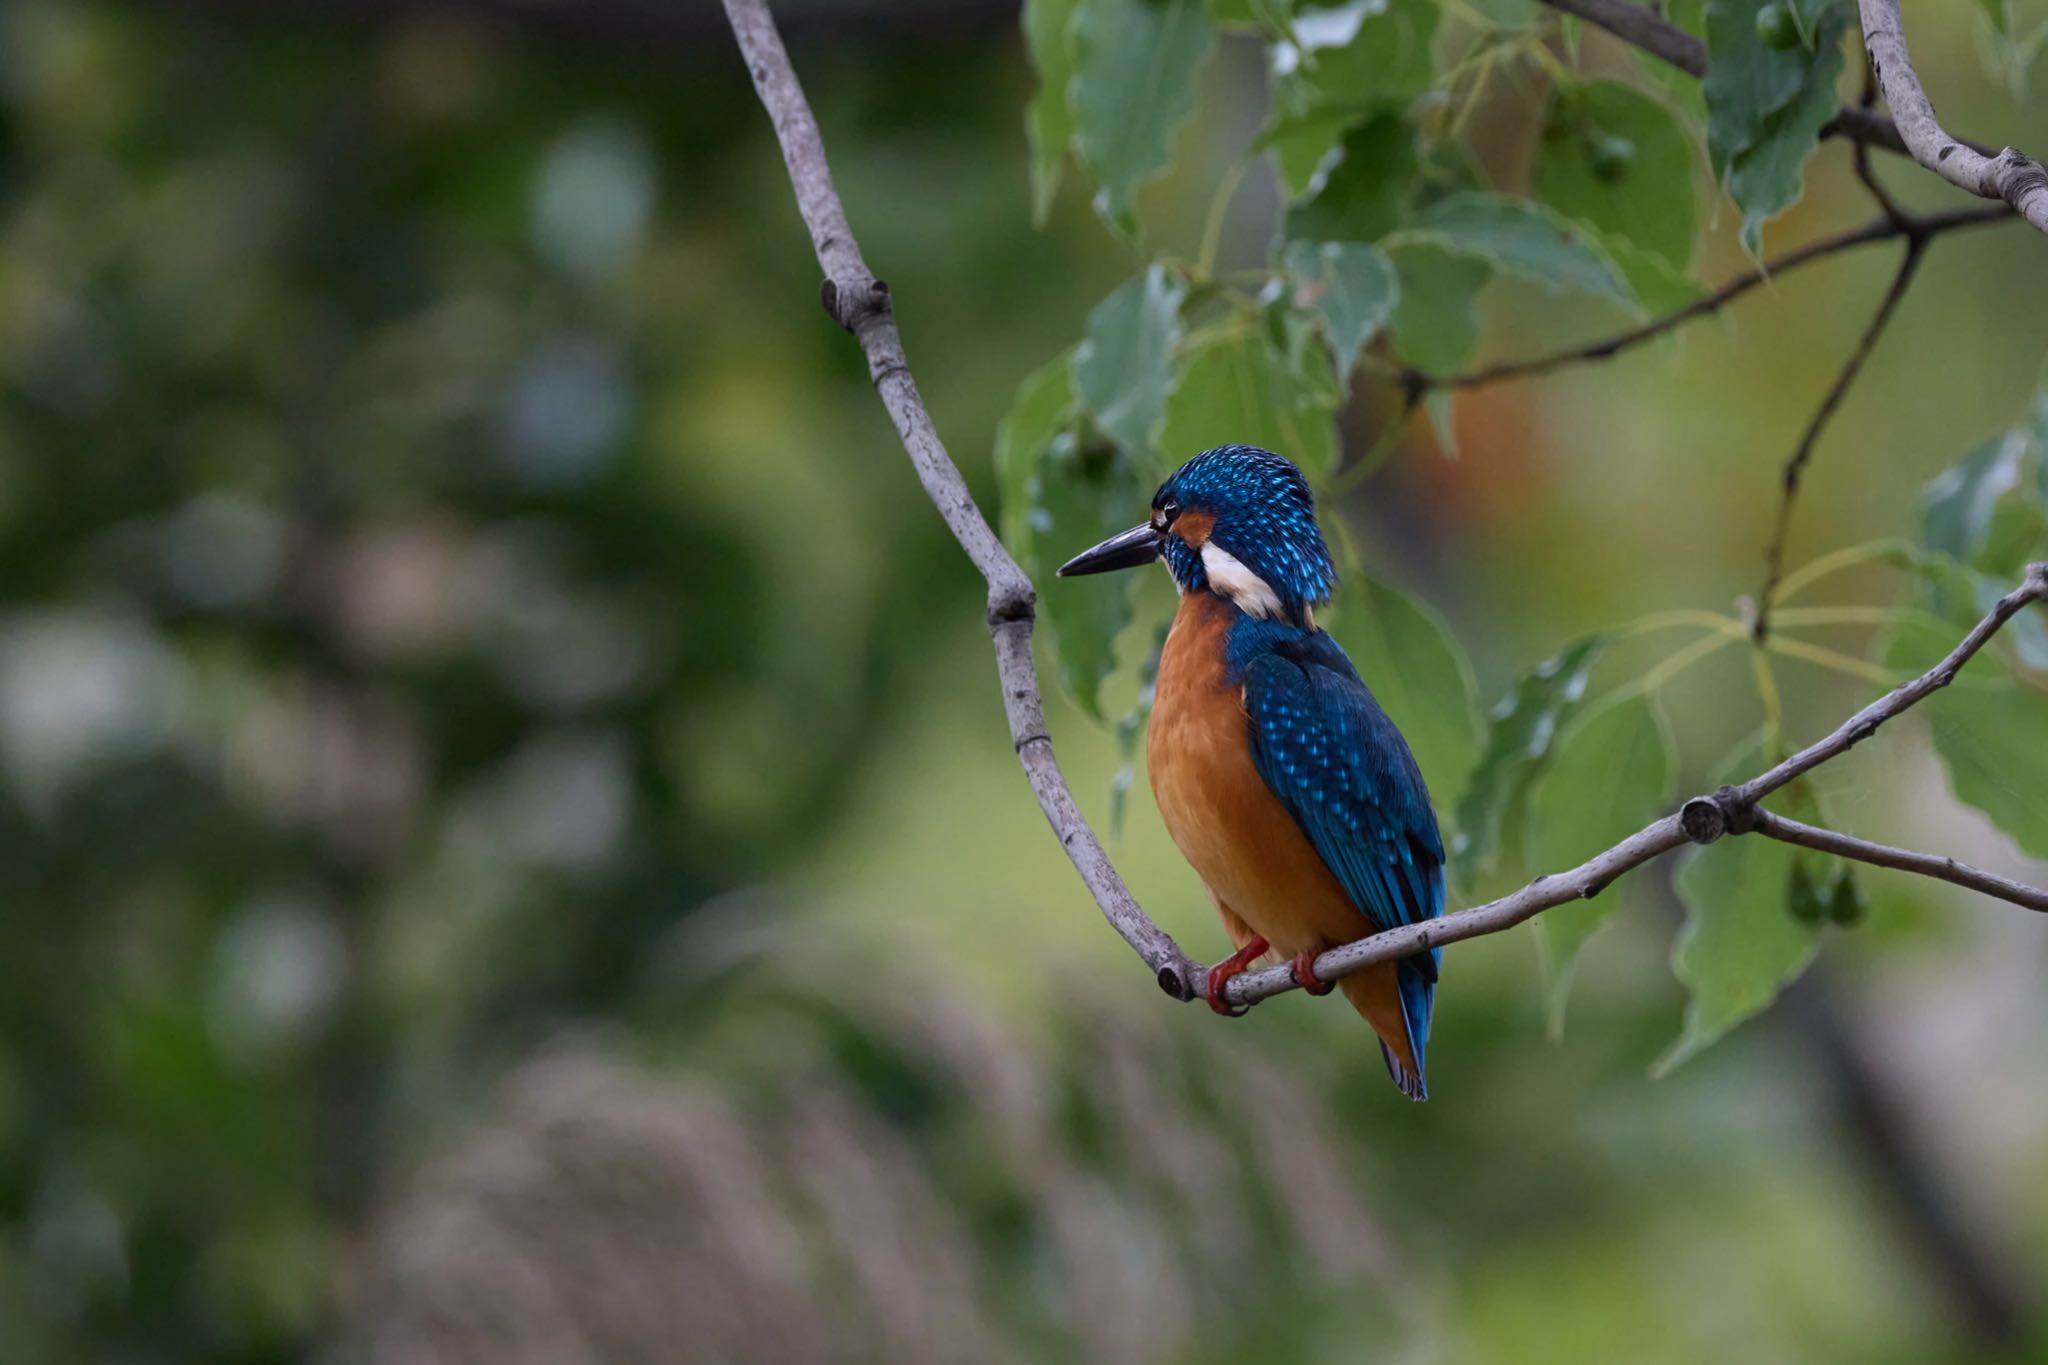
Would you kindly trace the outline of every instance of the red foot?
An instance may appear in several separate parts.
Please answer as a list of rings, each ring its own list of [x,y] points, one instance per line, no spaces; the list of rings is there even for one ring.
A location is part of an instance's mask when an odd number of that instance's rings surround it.
[[[1334,983],[1320,980],[1314,973],[1313,963],[1317,954],[1312,951],[1305,951],[1291,960],[1291,967],[1294,980],[1309,994],[1319,996],[1328,994],[1334,987]]]
[[[1223,992],[1229,981],[1246,970],[1251,962],[1269,950],[1269,945],[1264,938],[1254,936],[1230,957],[1210,969],[1208,973],[1204,996],[1212,1010],[1226,1016],[1234,1016],[1242,1012],[1229,1003]]]

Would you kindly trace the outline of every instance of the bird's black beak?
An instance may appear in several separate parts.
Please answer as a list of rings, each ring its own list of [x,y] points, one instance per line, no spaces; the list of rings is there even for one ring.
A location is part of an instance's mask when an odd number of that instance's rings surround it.
[[[1057,576],[1066,577],[1106,572],[1141,566],[1152,562],[1160,553],[1160,532],[1149,522],[1113,536],[1070,560],[1058,569]]]

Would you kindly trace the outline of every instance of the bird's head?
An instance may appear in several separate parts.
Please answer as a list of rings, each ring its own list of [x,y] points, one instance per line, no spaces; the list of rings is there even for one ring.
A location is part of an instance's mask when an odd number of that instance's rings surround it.
[[[1327,600],[1336,585],[1334,566],[1315,519],[1313,496],[1300,470],[1286,458],[1257,447],[1236,445],[1210,449],[1190,459],[1158,488],[1149,520],[1080,554],[1057,570],[1064,577],[1135,567],[1163,557],[1181,592],[1211,591],[1232,601],[1249,615],[1307,623],[1309,605]]]

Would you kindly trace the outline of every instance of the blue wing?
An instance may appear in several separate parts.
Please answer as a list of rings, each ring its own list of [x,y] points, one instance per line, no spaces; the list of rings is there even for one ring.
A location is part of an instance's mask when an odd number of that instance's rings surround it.
[[[1424,781],[1407,744],[1333,639],[1319,630],[1274,632],[1243,665],[1241,676],[1255,765],[1268,787],[1295,818],[1315,850],[1377,930],[1397,927],[1440,915],[1444,905],[1443,844]],[[1400,961],[1396,973],[1418,1066],[1427,1041],[1441,949]]]

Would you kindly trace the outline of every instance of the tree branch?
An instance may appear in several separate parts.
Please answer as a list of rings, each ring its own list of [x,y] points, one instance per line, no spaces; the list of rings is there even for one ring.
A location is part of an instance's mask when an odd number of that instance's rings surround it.
[[[1821,432],[1840,405],[1906,293],[1922,259],[1928,238],[1915,232],[1907,237],[1905,251],[1887,292],[1811,418],[1785,464],[1774,526],[1765,554],[1765,576],[1756,600],[1757,604],[1750,637],[1760,646],[1768,636],[1770,610],[1782,575],[1784,552],[1804,470],[1810,461]]]
[[[1710,843],[1725,835],[1755,831],[1760,800],[1795,778],[1844,752],[1954,678],[1957,673],[2012,616],[2033,601],[2048,602],[2048,562],[2029,565],[2024,581],[1993,608],[1938,665],[1860,710],[1834,732],[1745,783],[1687,801],[1679,811],[1663,817],[1568,872],[1540,877],[1524,888],[1487,904],[1369,936],[1321,954],[1312,965],[1316,978],[1333,981],[1375,963],[1397,959],[1449,943],[1508,930],[1548,908],[1596,896],[1618,877],[1687,843]],[[1243,1007],[1299,987],[1290,964],[1234,977],[1223,992],[1231,1004]],[[1831,850],[1855,858],[1856,849]]]
[[[886,284],[876,279],[864,262],[831,178],[817,125],[763,0],[724,0],[727,16],[782,149],[795,195],[825,277],[821,295],[827,312],[861,342],[876,387],[928,496],[988,587],[988,618],[1011,738],[1039,805],[1105,917],[1153,971],[1162,989],[1182,1000],[1196,997],[1207,975],[1139,908],[1077,806],[1054,756],[1030,649],[1036,598],[1030,581],[992,531],[935,430],[908,367]]]
[[[1418,394],[1432,388],[1466,388],[1539,375],[1571,364],[1604,359],[1669,332],[1690,319],[1716,312],[1758,285],[1798,267],[1862,245],[1904,237],[1928,239],[1956,229],[2003,221],[2012,215],[2009,206],[1980,206],[1925,215],[1882,216],[1860,227],[1815,240],[1737,276],[1706,295],[1673,312],[1636,327],[1593,342],[1526,360],[1504,362],[1448,376],[1431,376],[1412,369],[1402,371],[1399,381],[1405,391]]]
[[[1959,187],[1984,198],[2003,200],[2037,229],[2048,234],[2048,169],[2010,146],[1993,156],[1951,137],[1942,128],[1912,66],[1903,30],[1898,0],[1858,0],[1866,52],[1900,134],[1915,161]]]
[[[733,31],[780,142],[798,204],[826,277],[821,294],[828,313],[860,340],[874,382],[931,501],[989,587],[988,616],[1013,744],[1044,813],[1108,921],[1149,966],[1163,989],[1182,1001],[1198,995],[1207,975],[1136,904],[1073,800],[1052,752],[1031,653],[1034,594],[1029,580],[989,527],[934,429],[908,368],[887,288],[866,268],[832,182],[818,129],[763,0],[724,0]],[[1548,908],[1595,895],[1626,872],[1689,842],[1702,843],[1758,828],[1757,801],[1809,769],[1838,755],[1947,682],[2013,615],[2032,601],[2048,600],[2048,563],[2031,565],[2025,581],[1994,608],[1939,665],[1855,714],[1832,734],[1744,784],[1692,801],[1567,873],[1540,878],[1518,892],[1481,906],[1374,935],[1322,954],[1314,964],[1315,974],[1327,982],[1376,963],[1509,928]],[[1246,1006],[1299,987],[1290,966],[1235,977],[1225,989],[1231,1005]]]
[[[1757,808],[1754,812],[1753,832],[1789,843],[1876,866],[1911,872],[1962,886],[2037,911],[2048,913],[2048,892],[1992,874],[1948,858],[1879,844],[1820,827],[1810,825]]]

